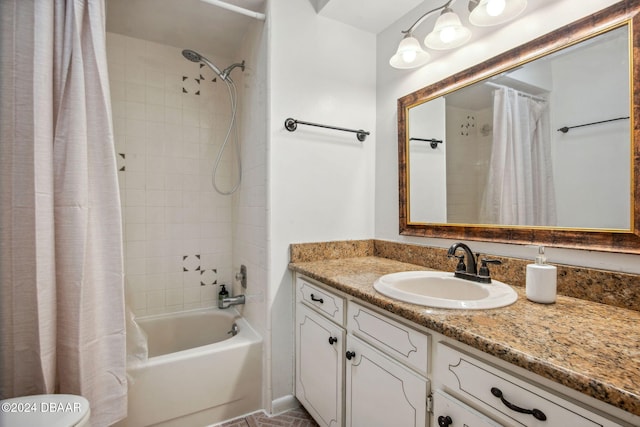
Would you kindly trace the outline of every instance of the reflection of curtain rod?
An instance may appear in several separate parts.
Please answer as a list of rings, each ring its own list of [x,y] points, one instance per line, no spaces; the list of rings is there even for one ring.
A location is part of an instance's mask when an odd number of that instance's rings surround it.
[[[265,20],[265,14],[257,12],[227,3],[221,0],[200,0],[202,1],[228,10],[260,20]]]
[[[531,98],[532,99],[539,101],[547,102],[547,99],[530,94],[514,89],[519,95]],[[483,82],[490,86],[498,88],[510,88],[510,87],[503,85],[502,85],[487,81]]]
[[[622,117],[606,120],[588,123],[580,125],[572,126],[568,127],[566,126],[556,130],[566,134],[570,129],[599,124],[615,121],[629,119],[629,116],[626,117]]]

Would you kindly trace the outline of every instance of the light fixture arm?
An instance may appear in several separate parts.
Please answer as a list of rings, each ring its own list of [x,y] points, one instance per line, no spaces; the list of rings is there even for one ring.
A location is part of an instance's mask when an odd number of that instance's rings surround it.
[[[420,25],[432,14],[441,10],[447,8],[455,2],[455,0],[448,0],[444,5],[440,6],[429,11],[422,15],[409,29],[400,31],[404,34],[410,34]]]

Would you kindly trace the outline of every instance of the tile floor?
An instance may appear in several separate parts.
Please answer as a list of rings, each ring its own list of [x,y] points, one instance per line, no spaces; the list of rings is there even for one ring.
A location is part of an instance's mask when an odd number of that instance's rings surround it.
[[[311,417],[304,408],[300,407],[272,417],[269,417],[266,413],[262,412],[251,414],[245,417],[229,421],[217,426],[220,427],[276,427],[318,427],[318,425]]]

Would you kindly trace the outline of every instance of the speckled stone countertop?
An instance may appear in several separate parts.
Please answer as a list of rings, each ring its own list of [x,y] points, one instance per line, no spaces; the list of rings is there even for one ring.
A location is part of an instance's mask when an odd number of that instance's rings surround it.
[[[466,311],[434,309],[402,302],[386,297],[375,290],[372,285],[378,277],[393,272],[429,269],[422,266],[370,255],[366,253],[347,258],[327,259],[311,261],[294,260],[290,265],[290,269],[322,282],[338,290],[508,362],[631,413],[640,416],[640,312],[565,296],[559,295],[555,304],[544,305],[527,301],[522,287],[515,286],[520,298],[511,306],[490,310]]]

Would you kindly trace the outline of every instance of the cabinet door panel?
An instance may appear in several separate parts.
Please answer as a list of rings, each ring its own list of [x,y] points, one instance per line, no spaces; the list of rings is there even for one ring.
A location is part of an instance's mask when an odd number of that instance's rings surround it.
[[[387,354],[401,362],[414,368],[422,375],[427,376],[429,356],[429,340],[428,336],[363,306],[350,302],[348,306],[347,326],[348,333],[356,336],[375,348]]]
[[[312,284],[308,281],[302,278],[297,278],[296,283],[296,294],[297,302],[302,302],[314,308],[324,314],[332,320],[341,325],[344,325],[344,299],[335,295]]]
[[[374,349],[355,337],[348,336],[347,351],[355,353],[347,362],[346,371],[346,427],[385,427],[392,426],[415,427],[424,427],[427,422],[426,402],[429,385],[428,381]]]
[[[342,381],[344,369],[344,330],[301,304],[297,304],[296,316],[296,396],[321,426],[330,427],[342,426],[342,406],[343,398]]]

